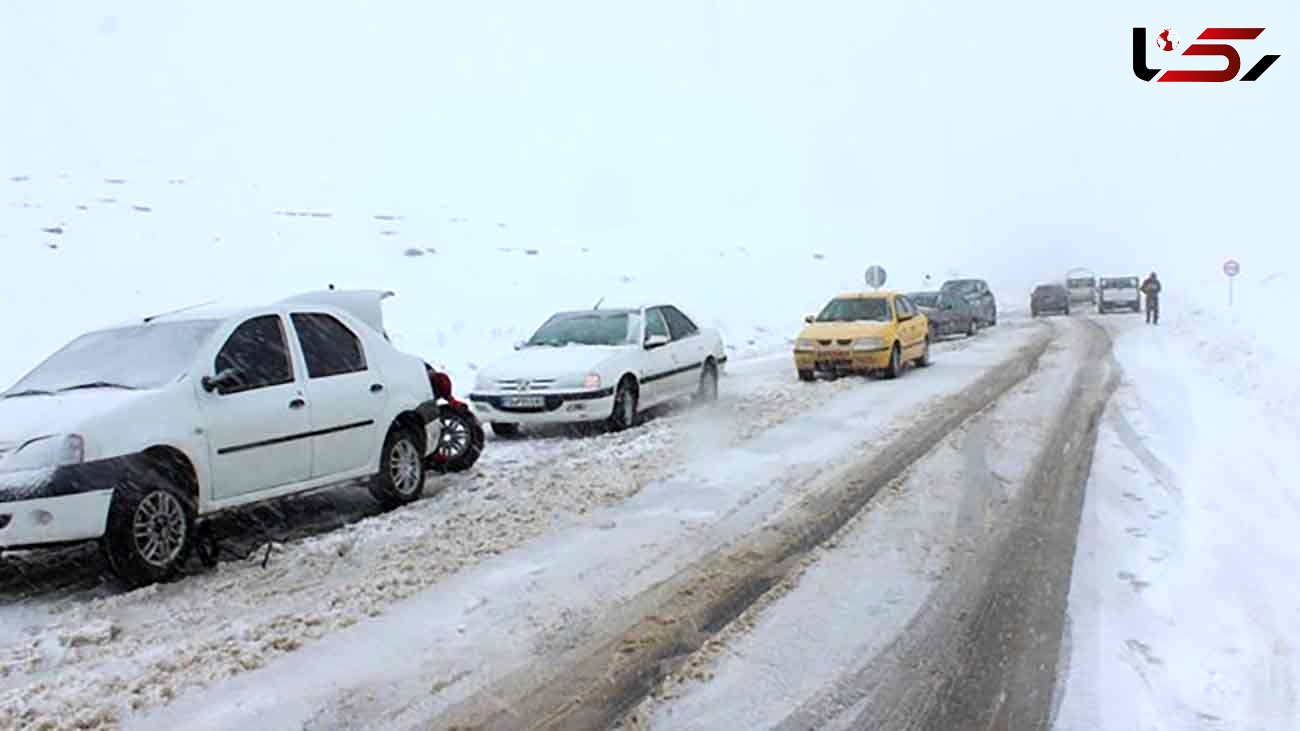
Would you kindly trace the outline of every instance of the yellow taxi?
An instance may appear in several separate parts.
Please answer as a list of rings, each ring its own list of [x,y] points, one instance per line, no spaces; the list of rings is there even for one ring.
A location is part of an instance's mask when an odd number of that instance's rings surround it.
[[[805,318],[806,326],[799,334],[795,344],[794,359],[799,378],[806,381],[814,380],[817,374],[879,373],[888,378],[897,378],[910,361],[923,368],[930,364],[931,333],[928,318],[903,294],[885,291],[842,294],[831,300],[819,313]]]

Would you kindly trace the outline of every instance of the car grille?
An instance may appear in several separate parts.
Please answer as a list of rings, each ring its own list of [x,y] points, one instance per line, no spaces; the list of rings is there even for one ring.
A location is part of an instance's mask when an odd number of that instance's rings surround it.
[[[506,380],[498,380],[496,385],[499,391],[506,392],[521,392],[544,391],[552,389],[555,384],[555,379],[510,379]]]

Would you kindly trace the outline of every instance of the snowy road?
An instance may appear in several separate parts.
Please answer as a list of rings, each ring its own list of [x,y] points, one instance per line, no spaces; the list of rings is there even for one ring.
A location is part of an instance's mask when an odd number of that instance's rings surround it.
[[[808,728],[962,728],[988,725],[997,714],[1013,728],[1038,728],[1049,709],[1051,673],[1021,677],[1018,666],[1038,654],[1052,659],[1057,650],[1049,631],[1028,639],[1018,636],[1023,627],[1061,619],[1081,487],[1077,473],[1064,467],[1086,465],[1089,409],[1094,416],[1106,396],[1106,348],[1094,327],[1064,319],[1051,322],[1060,335],[1033,375],[953,433],[809,558],[800,570],[689,659],[624,721],[623,729]],[[1017,700],[991,714],[989,698],[1004,694]],[[1001,683],[992,694],[979,681]]]
[[[720,402],[710,409],[670,409],[630,433],[582,437],[556,435],[520,441],[492,441],[475,471],[438,481],[438,494],[403,510],[377,515],[364,490],[337,490],[245,513],[218,526],[231,536],[232,561],[172,584],[119,595],[101,576],[103,568],[93,548],[8,555],[0,563],[0,726],[51,724],[49,728],[109,726],[245,673],[276,678],[271,687],[298,676],[288,668],[300,651],[354,627],[383,629],[372,619],[427,601],[470,613],[489,601],[493,593],[458,589],[448,578],[527,542],[582,530],[635,556],[672,536],[641,528],[634,539],[629,523],[643,510],[671,522],[678,536],[722,540],[727,531],[714,532],[719,518],[740,513],[731,530],[739,532],[786,497],[770,477],[790,469],[788,457],[776,453],[802,441],[811,463],[824,460],[848,444],[807,439],[819,412],[847,397],[879,408],[862,435],[885,435],[892,419],[963,386],[1029,336],[1032,328],[1011,324],[969,340],[954,340],[938,347],[939,364],[928,371],[909,373],[903,388],[851,379],[807,385],[795,381],[786,353],[734,363]],[[534,628],[561,643],[585,621],[553,597],[553,614],[536,616]],[[561,543],[522,548],[530,563],[565,549]],[[638,495],[629,515],[598,514]],[[225,709],[227,689],[207,695],[214,708]],[[265,569],[260,541],[275,541]],[[646,578],[670,564],[647,560]],[[462,621],[441,627],[457,639]],[[592,586],[591,591],[617,592],[618,586]],[[463,592],[478,595],[466,606]]]

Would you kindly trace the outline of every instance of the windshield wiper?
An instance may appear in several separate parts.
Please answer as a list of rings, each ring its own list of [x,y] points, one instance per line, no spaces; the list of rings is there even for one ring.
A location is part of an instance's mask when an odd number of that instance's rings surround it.
[[[136,387],[118,383],[102,381],[96,381],[76,385],[58,389],[58,392],[63,392],[75,390],[102,388],[111,388],[127,390],[140,390]]]
[[[45,390],[33,389],[30,389],[21,391],[3,394],[2,398],[9,398],[29,396],[48,395],[53,395],[54,392]]]

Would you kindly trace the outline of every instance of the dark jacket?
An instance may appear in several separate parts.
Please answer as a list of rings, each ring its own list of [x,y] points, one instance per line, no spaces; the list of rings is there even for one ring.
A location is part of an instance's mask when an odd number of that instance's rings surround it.
[[[1149,277],[1141,284],[1141,291],[1149,298],[1157,298],[1162,288],[1161,283],[1154,277]]]

